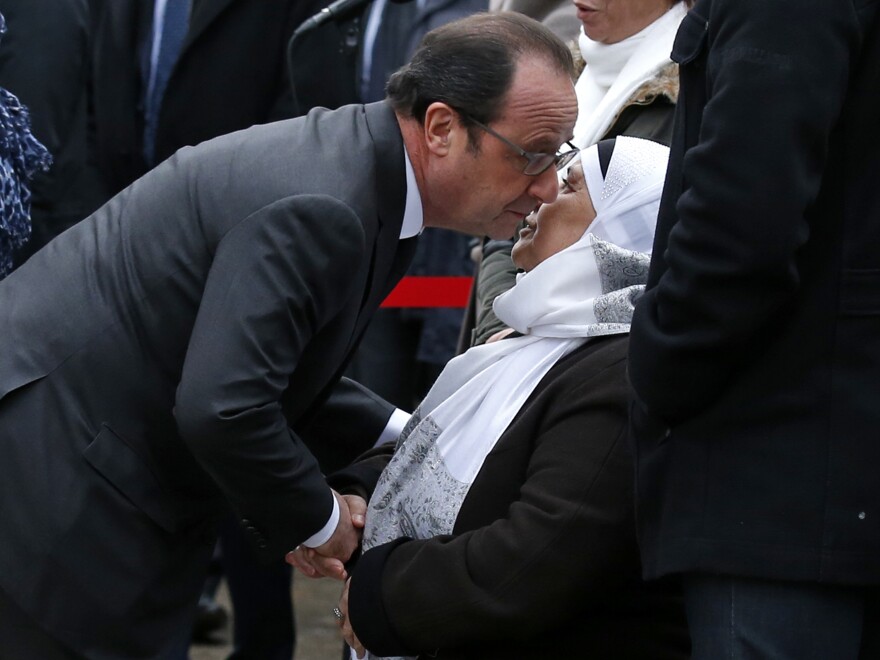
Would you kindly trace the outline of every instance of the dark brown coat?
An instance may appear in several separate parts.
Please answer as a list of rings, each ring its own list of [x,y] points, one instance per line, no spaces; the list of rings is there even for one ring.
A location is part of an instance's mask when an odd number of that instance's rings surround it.
[[[371,549],[360,558],[351,582],[350,615],[355,632],[370,650],[383,655],[438,653],[437,658],[685,658],[689,652],[685,624],[675,584],[646,585],[641,581],[634,523],[631,456],[627,444],[626,336],[594,339],[559,362],[548,372],[488,455],[461,508],[452,535],[425,540],[404,539]],[[369,456],[336,477],[336,485],[371,485],[390,455]]]

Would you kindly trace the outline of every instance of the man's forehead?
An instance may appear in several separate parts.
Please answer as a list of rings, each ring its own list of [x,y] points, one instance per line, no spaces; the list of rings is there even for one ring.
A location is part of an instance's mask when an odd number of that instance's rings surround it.
[[[558,95],[554,98],[538,95],[511,99],[498,121],[499,126],[509,127],[511,133],[516,135],[524,149],[535,151],[553,151],[561,144],[572,138],[572,132],[577,116],[577,102],[572,91],[572,98],[568,99],[565,95]]]
[[[524,143],[530,140],[529,148],[539,150],[554,149],[563,142],[571,138],[573,126],[577,117],[577,100],[573,83],[570,78],[542,58],[531,59],[524,55],[518,63],[514,78],[505,100],[499,122],[514,128]]]

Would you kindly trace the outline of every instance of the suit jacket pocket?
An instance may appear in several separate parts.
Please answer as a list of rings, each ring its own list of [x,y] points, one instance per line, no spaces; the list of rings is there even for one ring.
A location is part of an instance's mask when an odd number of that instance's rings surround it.
[[[144,513],[159,526],[169,532],[177,531],[180,526],[173,499],[164,492],[156,478],[140,457],[132,450],[128,444],[107,425],[103,424],[101,430],[83,453],[85,460],[133,505]]]

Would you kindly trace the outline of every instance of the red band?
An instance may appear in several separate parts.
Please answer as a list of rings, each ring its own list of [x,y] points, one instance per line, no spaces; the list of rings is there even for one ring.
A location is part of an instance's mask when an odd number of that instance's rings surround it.
[[[463,308],[467,306],[473,278],[464,276],[460,277],[421,277],[409,276],[402,279],[380,306],[386,308],[435,308],[439,307],[452,308]]]

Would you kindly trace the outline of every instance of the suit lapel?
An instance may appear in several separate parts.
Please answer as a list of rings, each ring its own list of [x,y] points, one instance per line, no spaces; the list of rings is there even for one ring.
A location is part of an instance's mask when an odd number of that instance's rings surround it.
[[[404,270],[413,256],[398,251],[406,197],[406,179],[402,136],[393,110],[384,102],[365,105],[367,125],[374,142],[374,153],[378,228],[372,254],[371,266],[354,336],[359,337],[371,317],[402,273],[397,273],[401,259],[405,261]]]

